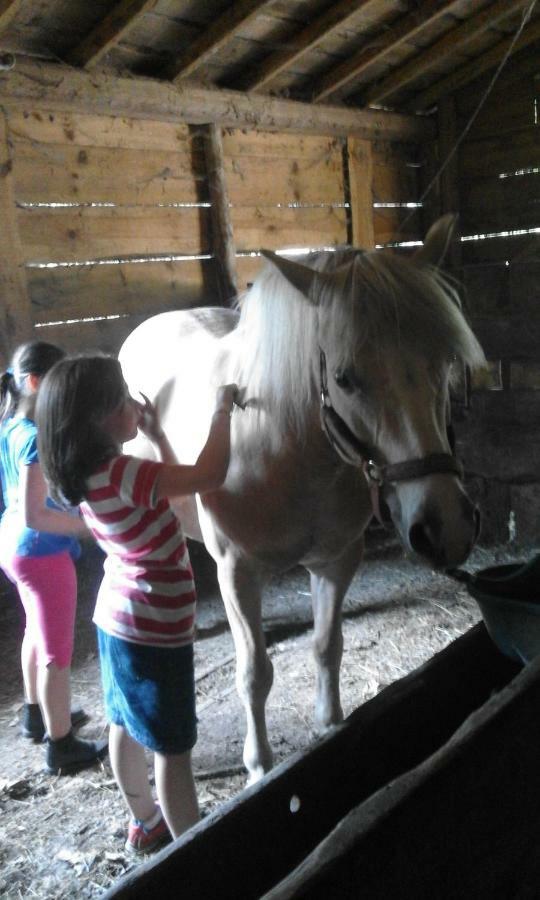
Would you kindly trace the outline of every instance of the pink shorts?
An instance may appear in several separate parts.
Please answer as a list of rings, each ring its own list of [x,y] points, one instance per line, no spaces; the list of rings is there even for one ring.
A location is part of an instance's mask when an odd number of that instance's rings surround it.
[[[6,574],[16,585],[26,616],[25,639],[36,648],[38,664],[46,666],[53,662],[61,669],[71,664],[73,648],[77,593],[76,569],[69,553],[63,552],[56,554],[37,557],[17,556],[2,560],[2,567]]]

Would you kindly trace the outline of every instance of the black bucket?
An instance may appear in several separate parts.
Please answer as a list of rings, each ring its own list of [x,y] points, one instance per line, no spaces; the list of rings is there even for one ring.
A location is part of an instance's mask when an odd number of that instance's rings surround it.
[[[461,570],[449,570],[449,575],[466,584],[468,592],[477,601],[487,629],[496,646],[508,657],[525,665],[540,653],[540,553],[530,561],[487,568],[474,574]]]

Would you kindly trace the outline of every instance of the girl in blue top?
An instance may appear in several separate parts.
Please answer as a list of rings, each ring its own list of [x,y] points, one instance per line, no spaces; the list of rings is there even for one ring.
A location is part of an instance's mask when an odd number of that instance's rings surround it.
[[[65,355],[59,348],[44,342],[30,342],[16,349],[11,368],[0,378],[0,475],[5,508],[0,523],[0,566],[17,588],[27,618],[21,653],[21,659],[26,700],[23,717],[23,735],[41,741],[47,728],[46,762],[48,771],[54,774],[73,772],[92,764],[106,753],[107,741],[93,742],[74,737],[72,726],[87,719],[82,710],[71,712],[70,695],[70,670],[73,647],[77,586],[74,562],[79,550],[76,535],[88,534],[81,519],[59,508],[49,499],[37,452],[37,431],[33,416],[41,379],[50,368]]]

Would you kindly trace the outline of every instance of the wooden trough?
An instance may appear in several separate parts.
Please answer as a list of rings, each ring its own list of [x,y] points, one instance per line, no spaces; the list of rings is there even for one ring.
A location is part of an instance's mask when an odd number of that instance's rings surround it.
[[[501,655],[480,623],[410,675],[394,683],[354,712],[336,731],[309,749],[276,768],[265,779],[219,809],[189,833],[107,891],[105,898],[174,897],[202,900],[219,895],[220,900],[357,897],[456,898],[487,896],[494,898],[537,898],[540,885],[540,854],[536,851],[540,820],[540,765],[540,661],[522,668]]]

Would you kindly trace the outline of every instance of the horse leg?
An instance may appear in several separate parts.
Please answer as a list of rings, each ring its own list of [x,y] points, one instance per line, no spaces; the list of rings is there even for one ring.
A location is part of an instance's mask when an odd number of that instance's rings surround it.
[[[315,706],[315,726],[317,730],[324,731],[343,720],[343,714],[340,699],[339,678],[343,647],[341,620],[341,612],[343,599],[362,558],[364,543],[362,539],[349,548],[340,559],[324,567],[318,568],[310,568],[312,601],[314,625],[313,652],[317,669],[317,676]]]
[[[272,766],[272,751],[268,740],[265,716],[265,704],[273,682],[273,666],[268,656],[262,625],[261,604],[261,584],[258,576],[236,560],[232,561],[222,558],[218,563],[218,578],[236,650],[236,682],[238,693],[246,713],[247,728],[244,746],[243,760],[249,774],[248,783],[257,782]]]

